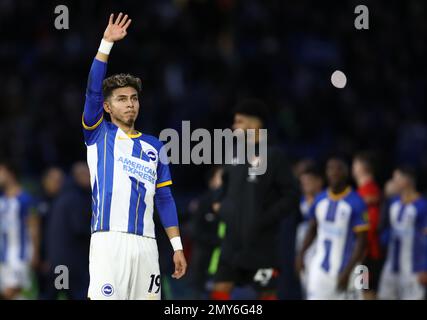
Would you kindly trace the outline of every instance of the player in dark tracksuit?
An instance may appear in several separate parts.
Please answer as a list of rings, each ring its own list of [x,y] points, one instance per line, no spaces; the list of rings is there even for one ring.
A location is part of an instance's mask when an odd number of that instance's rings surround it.
[[[221,255],[215,279],[215,284],[211,295],[211,299],[229,299],[234,285],[252,284],[257,291],[261,299],[275,298],[275,279],[277,278],[279,229],[282,218],[287,214],[294,214],[298,212],[299,196],[298,185],[281,149],[272,145],[267,145],[266,159],[260,157],[260,161],[267,161],[267,171],[262,175],[249,175],[248,169],[250,164],[227,165],[224,169],[224,182],[223,195],[217,206],[220,216],[226,225],[226,232],[221,249]],[[264,106],[261,102],[251,100],[238,105],[235,111],[233,129],[258,129],[263,128],[265,123]]]

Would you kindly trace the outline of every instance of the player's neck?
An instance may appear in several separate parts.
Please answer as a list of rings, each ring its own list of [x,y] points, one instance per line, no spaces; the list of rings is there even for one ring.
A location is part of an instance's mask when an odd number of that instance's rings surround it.
[[[340,184],[342,185],[332,186],[330,188],[330,192],[335,195],[341,194],[342,193],[349,187],[348,184]]]
[[[403,203],[410,203],[416,200],[420,195],[417,190],[416,190],[412,188],[408,188],[408,189],[402,191],[401,195],[401,199]]]
[[[134,123],[131,124],[133,125],[127,125],[121,122],[114,119],[112,119],[112,123],[113,123],[118,127],[127,135],[134,135],[138,133],[135,129],[134,127]]]
[[[8,197],[14,197],[18,195],[21,191],[21,187],[16,181],[12,181],[6,185],[5,188],[5,195]]]
[[[368,174],[365,174],[360,176],[355,179],[358,186],[363,186],[372,181],[373,181],[373,177],[372,176]]]

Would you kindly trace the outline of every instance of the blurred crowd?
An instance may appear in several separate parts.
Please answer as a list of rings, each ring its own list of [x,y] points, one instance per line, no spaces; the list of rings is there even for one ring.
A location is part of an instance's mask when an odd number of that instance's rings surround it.
[[[149,1],[62,1],[69,7],[69,30],[55,30],[55,1],[19,1],[1,0],[0,5],[0,28],[11,31],[4,34],[0,46],[0,55],[4,99],[0,111],[0,153],[12,157],[29,176],[37,176],[49,165],[62,165],[66,167],[81,159],[85,151],[79,135],[87,71],[98,46],[106,19],[111,12],[125,11],[134,13],[132,27],[126,40],[114,49],[114,58],[110,63],[108,73],[129,72],[143,78],[142,115],[137,126],[156,136],[164,128],[181,129],[181,120],[190,120],[193,128],[224,128],[231,122],[229,108],[242,98],[250,96],[265,100],[272,114],[271,130],[277,133],[284,148],[297,159],[303,157],[318,158],[337,148],[352,154],[361,148],[377,149],[385,164],[379,173],[382,181],[395,162],[408,161],[425,171],[427,159],[425,74],[426,3],[418,0],[392,2],[368,1],[370,29],[361,31],[354,28],[356,1],[314,3],[310,1],[252,0],[171,0]],[[343,90],[337,90],[330,84],[330,76],[335,69],[341,69],[348,77],[348,86]],[[185,177],[189,173],[196,175],[205,173],[205,168],[192,166],[184,168],[175,168],[175,176]],[[202,182],[181,179],[180,189],[188,191],[202,187]]]
[[[354,28],[354,11],[357,1],[331,2],[260,0],[191,0],[124,1],[63,1],[70,11],[70,30],[56,30],[54,26],[54,2],[0,0],[0,28],[11,31],[4,34],[0,43],[0,57],[2,70],[3,102],[0,111],[0,157],[10,159],[0,164],[1,212],[21,211],[20,220],[2,218],[0,222],[2,234],[12,234],[17,243],[2,243],[0,265],[7,257],[6,247],[10,245],[20,258],[12,263],[15,269],[3,271],[7,276],[0,280],[5,298],[29,297],[43,299],[67,298],[84,299],[87,291],[91,201],[88,169],[82,160],[86,154],[81,127],[81,116],[88,70],[109,12],[130,11],[135,15],[127,40],[114,49],[108,73],[130,72],[143,78],[141,115],[135,126],[156,136],[163,128],[181,129],[181,120],[191,120],[192,128],[203,127],[209,129],[229,127],[231,122],[230,108],[243,98],[256,97],[266,102],[270,116],[268,128],[294,165],[294,176],[299,180],[302,194],[312,201],[320,190],[326,186],[324,162],[332,150],[353,156],[354,188],[362,188],[366,181],[374,181],[375,201],[367,200],[373,225],[368,238],[369,263],[376,276],[370,282],[375,286],[364,298],[374,298],[389,244],[387,217],[395,195],[423,192],[427,165],[427,127],[425,101],[426,4],[422,1],[410,0],[397,3],[366,1],[370,11],[370,30],[358,31]],[[167,276],[172,270],[169,243],[162,233],[158,231],[164,298],[209,298],[225,228],[214,207],[222,182],[222,167],[191,166],[172,166],[174,187],[190,268],[187,280],[172,282]],[[297,299],[305,297],[304,277],[296,272],[293,262],[303,242],[304,216],[291,215],[281,222],[282,265],[277,296],[282,299]],[[55,287],[58,274],[54,268],[64,264],[70,269],[69,290]],[[336,68],[344,71],[348,78],[347,88],[340,90],[332,87],[329,77]],[[358,150],[375,150],[376,167]],[[235,288],[236,297],[254,297],[249,288]],[[17,290],[16,282],[22,285],[23,290]]]

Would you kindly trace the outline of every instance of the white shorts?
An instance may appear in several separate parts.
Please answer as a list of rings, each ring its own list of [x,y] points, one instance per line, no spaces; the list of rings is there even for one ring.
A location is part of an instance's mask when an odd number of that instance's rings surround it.
[[[361,289],[355,289],[354,282],[356,275],[353,271],[350,277],[348,287],[346,291],[337,291],[338,275],[331,275],[327,273],[322,269],[313,267],[310,271],[308,275],[307,288],[307,300],[361,300],[363,294]]]
[[[424,299],[425,291],[425,287],[420,284],[416,273],[404,274],[392,273],[388,268],[384,268],[380,278],[378,294],[378,299],[391,300],[420,300]]]
[[[27,289],[30,285],[30,268],[28,262],[23,262],[9,263],[0,263],[0,291],[2,292],[7,289],[12,288],[18,288]]]
[[[159,258],[157,244],[155,239],[127,233],[109,231],[107,232],[97,232],[91,235],[89,262],[90,283],[88,293],[89,299],[96,300],[160,300],[161,290],[161,282],[159,266]]]

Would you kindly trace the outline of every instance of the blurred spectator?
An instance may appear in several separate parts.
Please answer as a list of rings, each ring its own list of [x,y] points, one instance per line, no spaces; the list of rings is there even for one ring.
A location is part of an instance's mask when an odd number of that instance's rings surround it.
[[[40,239],[38,251],[38,257],[39,255],[38,263],[35,267],[38,289],[38,298],[43,300],[48,299],[53,299],[52,292],[53,291],[48,289],[52,286],[51,281],[52,280],[49,274],[49,264],[47,260],[47,249],[48,245],[47,240],[47,233],[48,221],[50,220],[52,212],[52,205],[61,191],[64,180],[64,173],[59,167],[49,167],[44,173],[41,180],[42,193],[37,205],[38,221]]]
[[[56,295],[58,292],[53,288],[55,275],[54,272],[56,267],[60,265],[66,266],[69,271],[69,290],[64,291],[69,299],[86,299],[89,282],[88,261],[89,253],[90,231],[91,209],[92,202],[90,188],[89,170],[86,163],[82,162],[78,162],[73,165],[71,175],[71,179],[59,196],[53,203],[51,214],[48,221],[47,256],[50,266],[51,280],[52,289]]]
[[[218,234],[219,219],[212,206],[218,198],[218,193],[222,184],[222,179],[223,169],[219,166],[211,169],[208,176],[208,190],[202,195],[190,203],[190,210],[192,214],[192,230],[191,235],[193,243],[193,248],[190,267],[189,271],[189,275],[192,279],[192,285],[194,289],[195,299],[208,298],[207,284],[209,277],[209,268],[214,250],[220,244],[220,240]]]
[[[425,299],[427,280],[427,199],[417,191],[415,170],[409,167],[402,166],[397,168],[393,174],[393,181],[399,195],[393,198],[389,207],[387,218],[388,226],[386,230],[388,247],[386,260],[381,275],[379,290],[378,295],[380,299],[417,300]]]
[[[33,245],[36,241],[35,236],[33,203],[31,197],[22,187],[19,182],[19,174],[14,164],[6,161],[1,161],[0,164],[0,294],[1,298],[8,300],[24,298],[22,297],[23,290],[30,288],[30,264],[34,250]]]
[[[381,191],[375,180],[374,171],[374,161],[371,154],[363,152],[355,155],[353,159],[352,170],[353,177],[356,182],[358,188],[358,192],[365,202],[368,208],[368,216],[369,228],[367,236],[367,252],[363,264],[369,268],[369,289],[364,291],[364,298],[367,300],[371,300],[376,299],[376,294],[378,286],[379,278],[383,262],[380,244],[379,235],[380,209]]]

